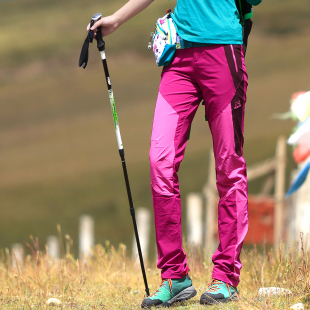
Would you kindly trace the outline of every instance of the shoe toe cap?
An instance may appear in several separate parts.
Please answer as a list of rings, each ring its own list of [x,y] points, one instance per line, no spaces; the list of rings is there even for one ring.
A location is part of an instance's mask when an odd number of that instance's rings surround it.
[[[203,293],[201,296],[200,301],[201,304],[212,304],[217,303],[218,300],[222,300],[224,299],[224,295],[220,293],[216,294]]]
[[[151,306],[157,306],[163,303],[162,302],[162,301],[158,299],[154,299],[146,298],[142,301],[141,308],[151,308]]]

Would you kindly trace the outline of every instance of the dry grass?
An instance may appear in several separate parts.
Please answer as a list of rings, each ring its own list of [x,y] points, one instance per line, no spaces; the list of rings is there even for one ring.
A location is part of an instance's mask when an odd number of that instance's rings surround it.
[[[141,274],[140,267],[128,258],[125,245],[120,244],[117,250],[107,242],[105,246],[97,245],[93,252],[93,257],[85,262],[77,261],[70,253],[70,238],[66,238],[66,252],[61,260],[53,261],[44,251],[40,251],[37,241],[33,241],[33,245],[29,245],[32,249],[32,255],[27,256],[22,267],[13,268],[11,262],[11,256],[8,249],[2,253],[2,258],[0,264],[0,301],[1,309],[53,309],[45,304],[50,297],[58,298],[62,303],[62,309],[140,309],[141,301],[144,297],[144,285]],[[291,247],[285,250],[283,245],[278,249],[264,250],[260,254],[255,247],[251,250],[243,251],[242,256],[243,266],[239,288],[241,298],[239,302],[235,302],[224,305],[215,305],[207,309],[288,309],[294,304],[303,302],[306,308],[309,309],[309,290],[310,286],[309,269],[309,253],[305,253],[302,243],[300,247]],[[187,302],[174,304],[171,308],[188,309],[205,309],[206,307],[199,304],[200,295],[206,288],[212,272],[212,264],[203,260],[200,250],[185,246],[191,271],[190,275],[198,292],[197,296]],[[266,297],[262,301],[258,296],[259,287],[269,287],[271,286],[282,287],[292,291],[292,295],[281,295],[277,297]],[[160,275],[154,264],[147,263],[147,272],[148,282],[151,293],[159,287]]]

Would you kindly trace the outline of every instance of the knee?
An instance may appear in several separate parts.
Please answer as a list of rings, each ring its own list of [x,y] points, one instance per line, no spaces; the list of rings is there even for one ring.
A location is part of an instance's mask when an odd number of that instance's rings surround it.
[[[233,154],[222,160],[221,164],[217,165],[216,169],[217,179],[217,186],[219,191],[220,197],[225,196],[230,192],[236,187],[242,187],[246,188],[247,179],[246,174],[246,165],[243,157],[239,157],[237,154]]]
[[[154,148],[151,143],[150,154],[149,152],[150,167],[151,185],[153,190],[162,195],[167,196],[172,196],[174,191],[174,187],[173,176],[174,172],[173,163],[167,159],[167,156],[165,156],[163,150],[160,148]]]

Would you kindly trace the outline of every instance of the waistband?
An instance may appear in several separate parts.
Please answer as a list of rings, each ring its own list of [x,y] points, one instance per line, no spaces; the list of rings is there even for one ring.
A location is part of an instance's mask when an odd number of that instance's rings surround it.
[[[181,43],[177,44],[177,49],[183,49],[197,47],[201,47],[214,45],[212,44],[204,43],[200,43],[187,41],[181,38],[180,37],[180,42]]]

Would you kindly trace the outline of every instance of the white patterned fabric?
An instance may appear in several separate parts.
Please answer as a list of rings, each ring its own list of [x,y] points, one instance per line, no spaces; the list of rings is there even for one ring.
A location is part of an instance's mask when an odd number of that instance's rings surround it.
[[[170,13],[167,14],[157,20],[155,31],[153,38],[153,50],[155,57],[156,60],[156,64],[160,66],[162,61],[165,56],[165,47],[167,51],[167,45],[171,46],[175,45],[180,42],[180,40],[179,36],[178,36],[172,19]]]

